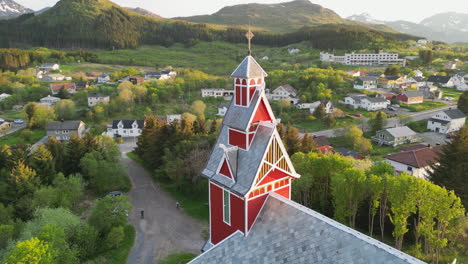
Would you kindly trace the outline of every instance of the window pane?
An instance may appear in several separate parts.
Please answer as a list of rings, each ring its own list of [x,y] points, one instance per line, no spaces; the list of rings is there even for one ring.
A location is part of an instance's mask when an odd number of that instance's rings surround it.
[[[223,205],[224,203],[223,212],[223,219],[226,223],[230,223],[230,194],[228,191],[224,190],[223,193]]]

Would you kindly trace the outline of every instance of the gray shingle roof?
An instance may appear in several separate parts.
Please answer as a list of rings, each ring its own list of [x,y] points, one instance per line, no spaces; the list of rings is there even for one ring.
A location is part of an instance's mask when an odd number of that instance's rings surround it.
[[[52,122],[48,122],[46,126],[46,130],[77,130],[80,126],[82,122],[83,121],[50,121]]]
[[[214,147],[206,167],[202,172],[204,176],[226,187],[240,195],[245,195],[250,188],[255,178],[257,171],[260,166],[265,152],[272,137],[275,127],[260,124],[248,152],[242,149],[237,150],[235,153],[228,153],[228,158],[230,162],[231,169],[236,170],[235,182],[228,178],[220,174],[217,174],[217,170],[223,158],[225,150],[220,145],[222,144],[228,147],[228,127],[224,125]],[[233,166],[231,162],[236,162],[237,165]]]
[[[190,263],[216,264],[261,263],[328,263],[339,264],[343,263],[364,264],[423,264],[423,262],[406,254],[322,215],[308,208],[302,206],[279,195],[272,193],[268,198],[253,227],[247,237],[238,231],[225,240],[204,253]]]
[[[282,85],[276,88],[273,92],[274,92],[279,89],[281,88],[283,89],[294,96],[297,95],[298,92],[297,91],[295,88],[288,84],[283,84],[285,85]]]
[[[445,110],[444,113],[446,114],[452,119],[464,118],[465,116],[465,114],[461,111],[458,109],[448,109],[450,110]]]
[[[401,93],[405,95],[409,98],[412,97],[417,97],[424,96],[423,92],[414,90],[410,91],[405,91]]]
[[[261,78],[269,76],[256,61],[252,56],[247,56],[236,69],[231,75],[231,77],[236,78]]]
[[[361,100],[366,99],[371,102],[373,103],[386,102],[387,102],[387,99],[386,98],[378,97],[364,97],[366,98],[362,98]]]
[[[233,98],[224,118],[223,124],[228,126],[232,128],[238,129],[244,131],[246,131],[249,125],[250,117],[252,116],[256,106],[259,102],[262,97],[258,89],[254,94],[251,102],[249,108],[237,105],[233,103],[234,98]]]
[[[360,80],[365,81],[377,81],[377,77],[371,76],[361,76],[363,77],[358,77]]]
[[[113,129],[117,129],[120,122],[122,122],[123,126],[124,129],[128,129],[132,128],[133,123],[136,121],[137,123],[137,128],[142,129],[143,129],[144,125],[144,120],[114,120],[112,126]]]
[[[406,126],[402,126],[404,127],[398,127],[386,129],[386,131],[396,138],[398,137],[411,136],[416,135],[416,132],[415,132],[408,127]]]

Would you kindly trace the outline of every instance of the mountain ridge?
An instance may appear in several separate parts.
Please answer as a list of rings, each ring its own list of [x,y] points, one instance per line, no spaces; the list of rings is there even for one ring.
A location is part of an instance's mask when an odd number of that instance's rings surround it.
[[[26,7],[12,0],[0,0],[0,19],[7,19],[11,18],[16,17],[23,14],[35,12],[33,10]]]

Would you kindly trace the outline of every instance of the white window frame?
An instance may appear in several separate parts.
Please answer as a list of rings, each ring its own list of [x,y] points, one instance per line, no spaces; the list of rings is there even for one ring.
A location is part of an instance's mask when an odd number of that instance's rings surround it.
[[[223,222],[229,225],[231,225],[231,210],[230,212],[231,205],[231,201],[230,192],[224,189],[223,190],[223,198],[222,196],[223,204]],[[226,197],[228,202],[226,205]],[[227,194],[227,198],[226,196]]]

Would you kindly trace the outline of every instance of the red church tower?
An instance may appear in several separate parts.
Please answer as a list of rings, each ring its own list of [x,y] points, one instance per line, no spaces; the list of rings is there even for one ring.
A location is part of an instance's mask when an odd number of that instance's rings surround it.
[[[291,191],[291,180],[300,177],[296,172],[289,157],[276,128],[277,122],[265,94],[265,79],[268,75],[250,54],[250,41],[253,35],[250,31],[247,35],[249,42],[249,54],[231,75],[234,80],[235,94],[225,116],[221,131],[206,167],[202,173],[209,181],[210,233],[210,237],[204,249],[215,245],[235,232],[239,231],[247,235],[252,227],[270,192],[274,192],[290,199]]]

